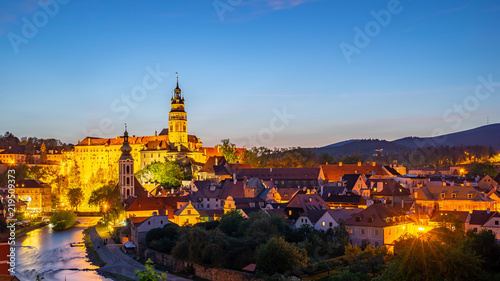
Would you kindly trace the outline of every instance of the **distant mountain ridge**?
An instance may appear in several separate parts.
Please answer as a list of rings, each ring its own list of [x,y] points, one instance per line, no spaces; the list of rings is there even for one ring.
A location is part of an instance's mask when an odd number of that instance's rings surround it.
[[[333,155],[345,155],[359,153],[363,155],[371,155],[382,149],[384,153],[389,152],[393,152],[397,153],[408,152],[419,147],[432,146],[458,146],[462,145],[466,146],[481,145],[491,146],[496,150],[500,150],[500,123],[496,123],[472,129],[454,133],[447,134],[435,137],[406,137],[392,141],[382,140],[373,140],[353,139],[327,145],[322,147],[312,148],[317,154],[327,153]]]

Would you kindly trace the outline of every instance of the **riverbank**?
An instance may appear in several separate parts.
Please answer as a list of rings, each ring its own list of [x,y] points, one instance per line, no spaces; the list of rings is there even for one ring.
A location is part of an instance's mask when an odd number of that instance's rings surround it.
[[[49,224],[44,222],[40,222],[29,226],[24,227],[21,229],[15,231],[16,237],[21,237],[25,235],[29,232],[46,226]]]

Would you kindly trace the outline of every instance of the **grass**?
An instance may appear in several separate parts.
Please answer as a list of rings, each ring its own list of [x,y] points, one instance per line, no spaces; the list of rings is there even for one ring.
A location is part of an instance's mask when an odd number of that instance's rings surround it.
[[[93,243],[92,243],[89,235],[88,234],[88,230],[87,228],[84,232],[84,240],[88,257],[92,264],[97,266],[102,267],[106,265],[106,263],[102,260],[94,247]]]

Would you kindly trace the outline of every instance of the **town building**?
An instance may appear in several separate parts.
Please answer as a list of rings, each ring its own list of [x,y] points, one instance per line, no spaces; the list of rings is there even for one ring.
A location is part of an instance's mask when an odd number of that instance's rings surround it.
[[[52,188],[48,184],[44,183],[37,179],[22,179],[16,181],[16,191],[19,200],[23,201],[27,204],[26,211],[31,213],[44,212],[50,212],[52,203],[51,198],[51,192]]]

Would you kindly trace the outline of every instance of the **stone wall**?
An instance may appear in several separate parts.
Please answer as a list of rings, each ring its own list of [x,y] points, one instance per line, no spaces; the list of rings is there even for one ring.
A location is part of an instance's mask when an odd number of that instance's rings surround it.
[[[161,253],[151,249],[146,249],[143,256],[147,259],[151,259],[154,263],[163,265],[167,267],[171,268],[173,273],[180,272],[184,270],[188,265],[192,265],[194,269],[195,275],[204,279],[215,281],[232,281],[236,280],[249,281],[264,281],[258,278],[254,278],[252,274],[228,269],[220,268],[216,268],[198,264],[192,264],[188,262],[181,260],[175,259],[171,256],[166,254]]]

